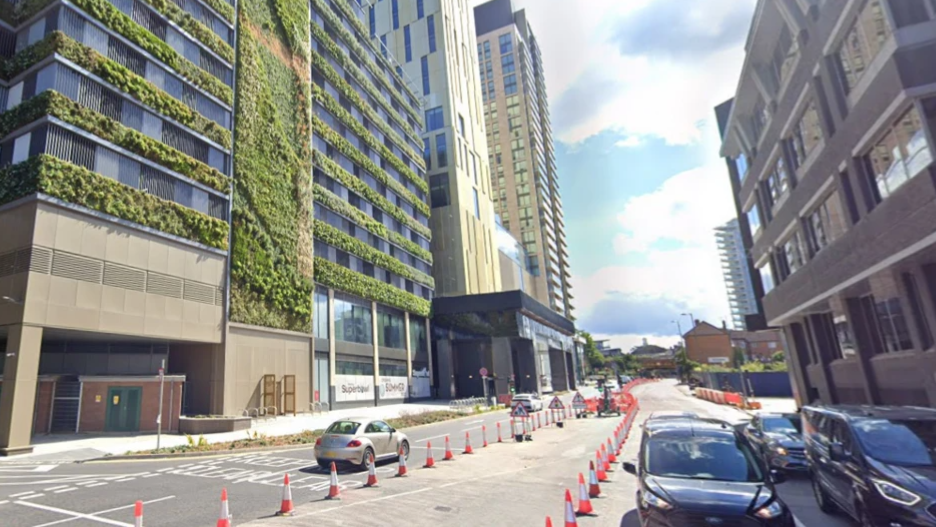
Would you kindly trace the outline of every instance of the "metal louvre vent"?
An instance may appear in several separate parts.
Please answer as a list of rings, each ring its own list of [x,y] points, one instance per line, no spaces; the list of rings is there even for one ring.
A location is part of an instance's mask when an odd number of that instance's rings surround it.
[[[215,301],[215,305],[218,306],[223,306],[225,301],[224,290],[223,288],[217,288],[216,290]]]
[[[214,288],[210,286],[194,282],[186,281],[184,285],[184,294],[183,298],[186,300],[208,304],[214,304]]]
[[[182,298],[183,287],[183,283],[182,279],[165,275],[154,273],[148,273],[146,292],[174,298]]]
[[[50,274],[52,265],[52,250],[46,248],[34,246],[31,251],[31,255],[29,259],[29,271],[44,274]]]
[[[26,248],[15,252],[16,257],[13,272],[15,274],[27,272],[29,270],[30,264],[31,248]]]
[[[105,262],[104,273],[104,285],[141,292],[145,292],[146,288],[146,272],[141,270]]]
[[[95,283],[101,283],[103,272],[103,262],[99,260],[95,260],[67,253],[59,252],[55,252],[52,263],[52,275],[83,281]]]
[[[0,255],[0,277],[9,275],[14,274],[14,270],[16,266],[16,252],[13,252]]]

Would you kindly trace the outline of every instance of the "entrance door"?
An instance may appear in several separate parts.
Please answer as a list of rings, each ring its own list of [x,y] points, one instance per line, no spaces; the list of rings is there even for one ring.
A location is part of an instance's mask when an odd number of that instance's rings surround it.
[[[105,425],[105,430],[115,432],[128,432],[139,431],[142,387],[110,387],[108,391],[106,420]]]

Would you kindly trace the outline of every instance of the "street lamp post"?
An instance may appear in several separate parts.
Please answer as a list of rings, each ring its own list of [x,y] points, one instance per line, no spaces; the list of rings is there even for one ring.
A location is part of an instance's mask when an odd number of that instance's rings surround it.
[[[692,328],[694,328],[696,323],[695,320],[694,315],[690,312],[688,313],[682,313],[681,316],[686,316],[690,318],[690,323]]]

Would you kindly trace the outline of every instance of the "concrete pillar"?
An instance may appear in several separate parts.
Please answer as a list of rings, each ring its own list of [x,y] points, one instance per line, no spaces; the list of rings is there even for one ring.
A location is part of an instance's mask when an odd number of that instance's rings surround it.
[[[3,385],[0,394],[0,455],[5,456],[30,453],[32,451],[31,440],[33,426],[34,406],[38,382],[38,372],[43,331],[41,327],[20,325],[8,326]]]
[[[413,352],[411,344],[410,323],[410,316],[409,312],[404,312],[404,334],[406,354],[407,384],[410,394],[413,385],[412,368],[412,356]],[[409,399],[409,393],[405,396]]]
[[[430,320],[427,316],[425,320],[426,332],[426,339],[427,347],[429,380],[430,384],[430,395],[432,390],[431,388],[435,386],[435,382],[433,372],[432,341],[432,336],[431,331]]]
[[[379,371],[379,357],[377,307],[377,303],[373,301],[371,302],[372,318],[372,334],[373,356],[373,370],[374,398],[375,407],[379,401],[380,382]]]
[[[328,289],[328,311],[329,327],[328,336],[329,358],[329,386],[325,388],[329,391],[329,399],[330,405],[334,406],[336,399],[335,381],[336,369],[336,350],[334,304],[334,289]]]

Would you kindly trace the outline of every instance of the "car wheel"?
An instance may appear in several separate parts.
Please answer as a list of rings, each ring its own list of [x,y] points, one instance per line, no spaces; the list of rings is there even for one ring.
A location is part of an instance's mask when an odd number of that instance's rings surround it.
[[[826,492],[822,487],[817,477],[813,474],[812,481],[813,492],[818,506],[823,513],[830,514],[834,514],[838,508],[831,500]]]
[[[404,459],[408,459],[410,451],[410,447],[408,441],[403,441],[400,448],[401,448]]]
[[[372,448],[368,447],[363,451],[362,461],[359,466],[363,470],[368,470],[371,462],[371,458],[375,459],[374,452]]]

